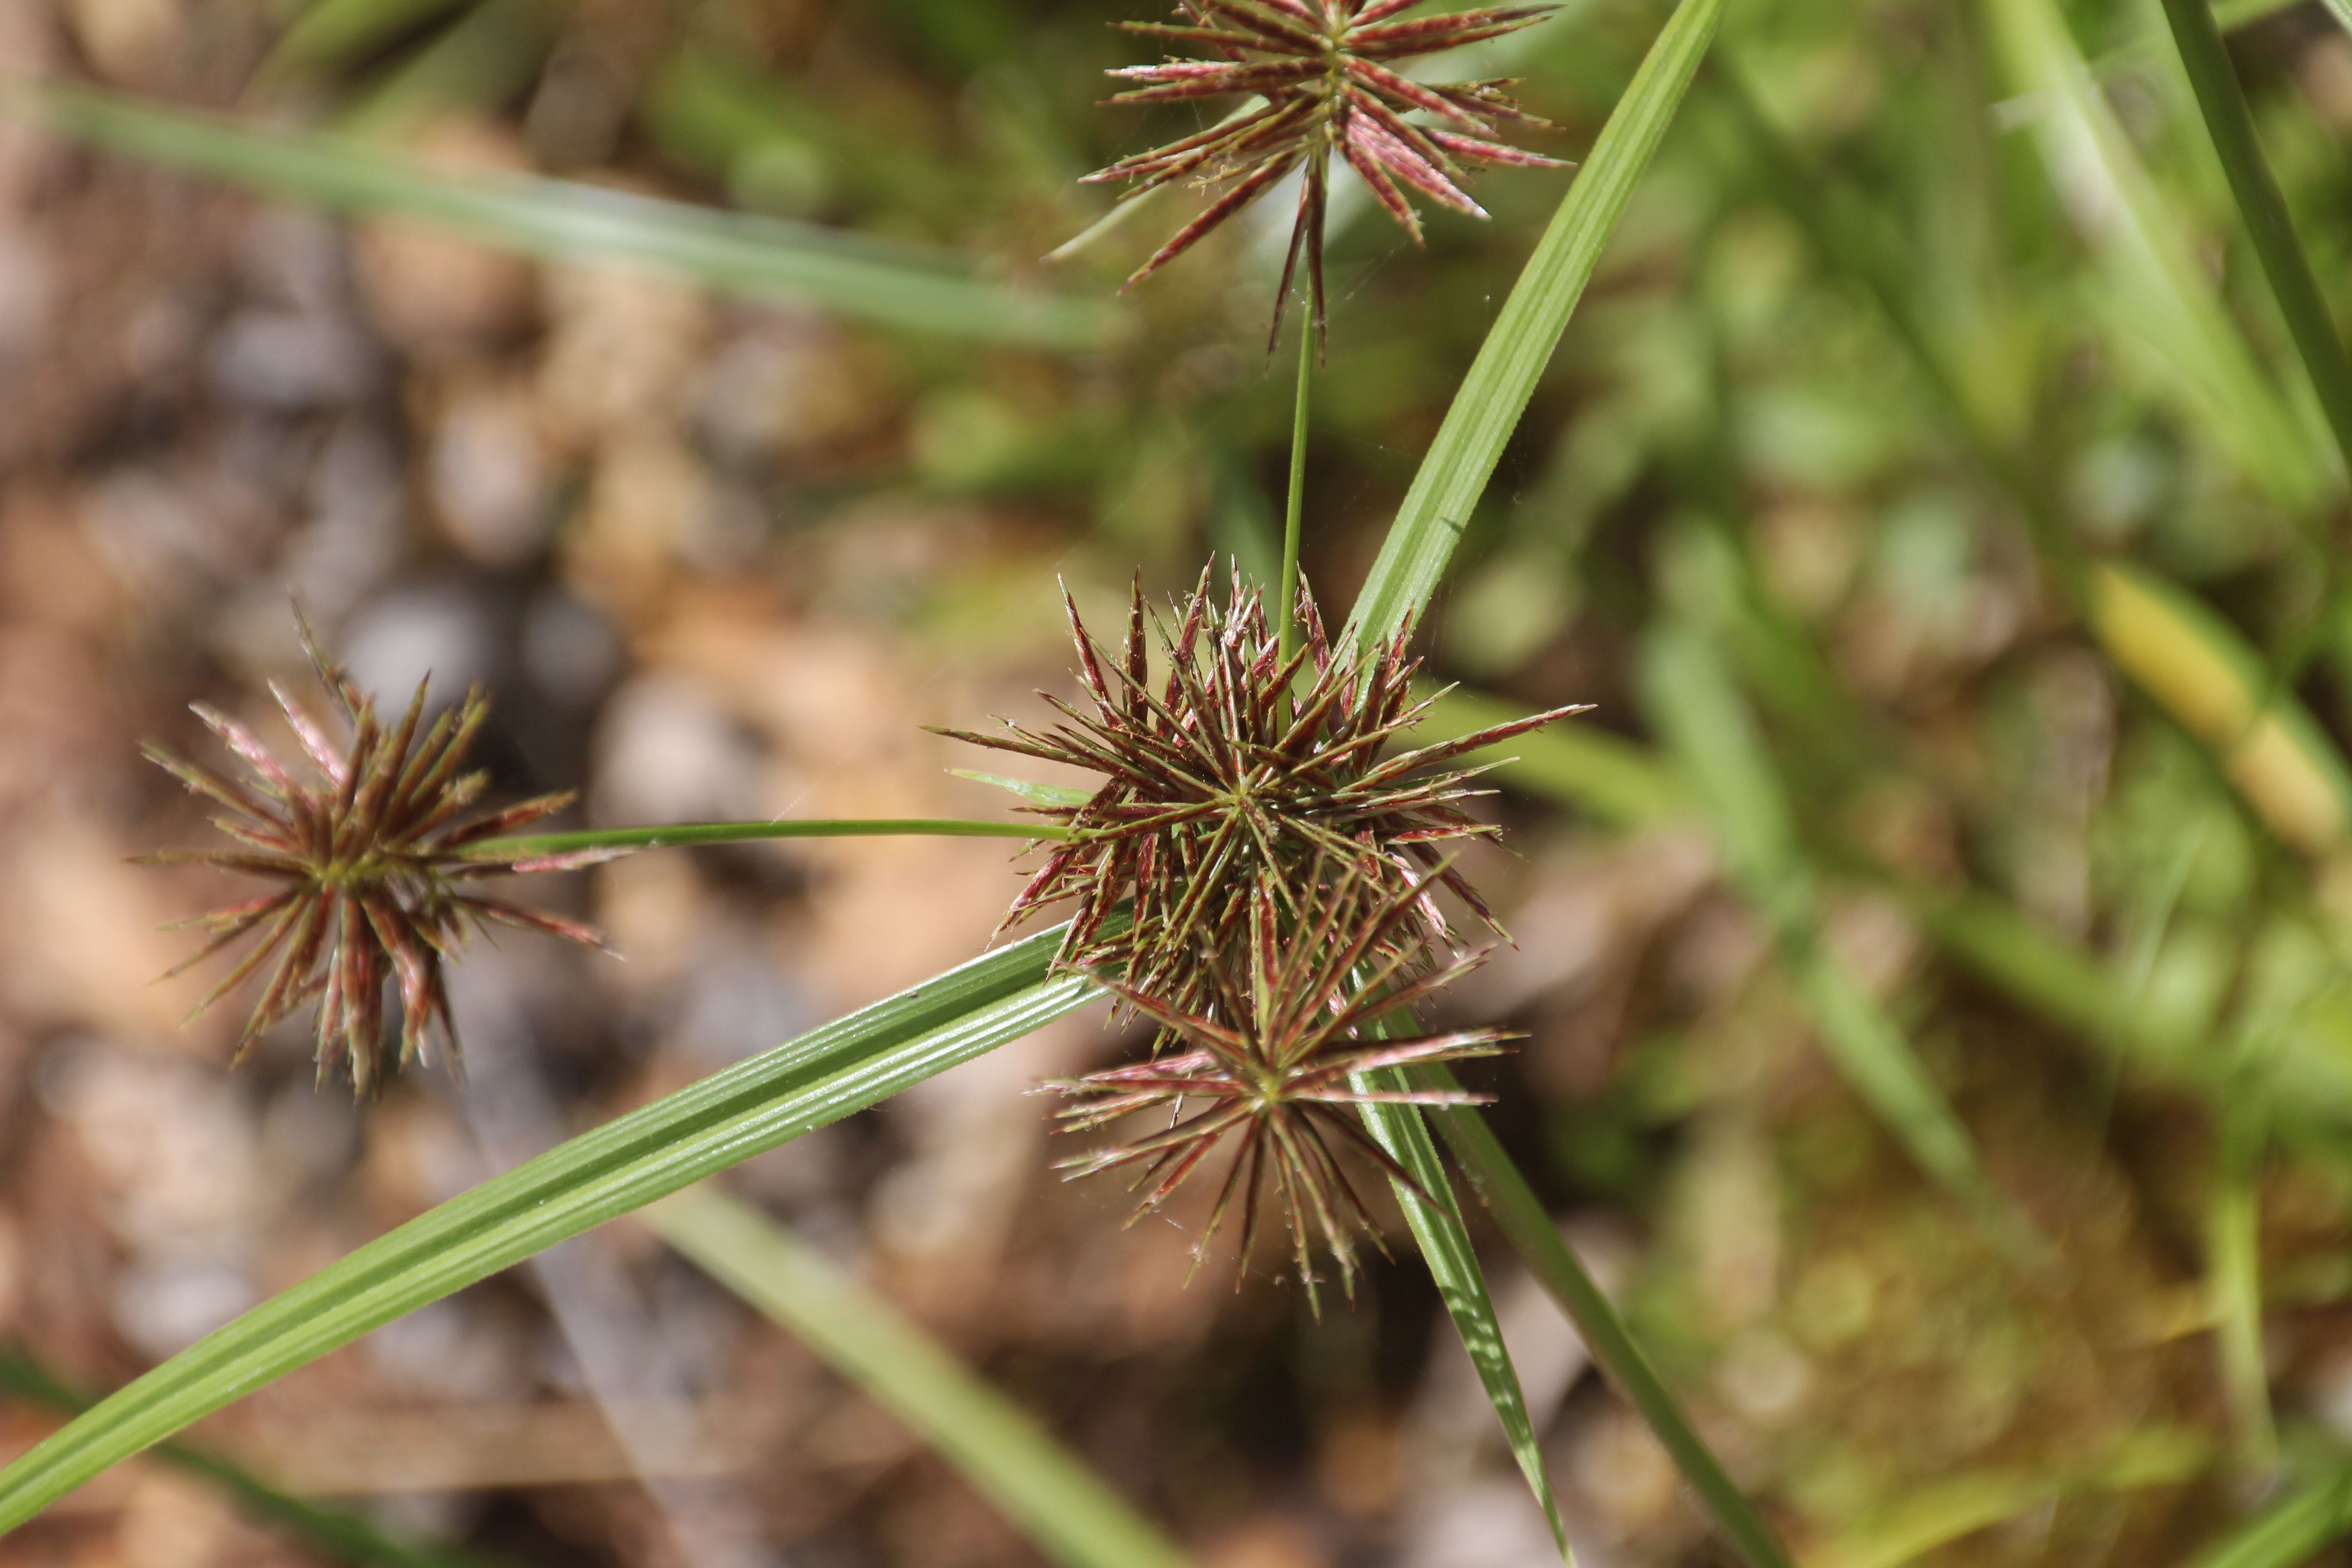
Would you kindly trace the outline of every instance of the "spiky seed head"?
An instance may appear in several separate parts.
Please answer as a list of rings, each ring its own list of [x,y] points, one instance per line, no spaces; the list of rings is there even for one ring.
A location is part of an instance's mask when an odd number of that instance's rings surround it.
[[[477,891],[476,883],[492,875],[572,868],[614,858],[614,850],[551,855],[484,853],[479,847],[564,808],[572,793],[551,795],[460,821],[488,783],[486,773],[461,771],[489,708],[479,686],[426,726],[424,682],[397,722],[386,730],[370,700],[320,649],[306,623],[302,644],[350,737],[341,742],[273,681],[271,689],[307,756],[310,780],[278,760],[247,727],[202,703],[192,709],[245,764],[248,778],[226,777],[150,744],[142,751],[195,794],[226,809],[213,822],[239,846],[236,849],[155,853],[147,862],[209,864],[275,883],[275,889],[177,923],[210,932],[209,942],[166,973],[174,976],[256,931],[250,949],[190,1015],[201,1014],[277,956],[277,963],[240,1038],[238,1056],[277,1021],[316,1000],[316,1059],[320,1079],[342,1063],[358,1096],[374,1091],[390,1067],[426,1059],[436,1024],[456,1068],[459,1047],[445,989],[443,965],[476,932],[501,924],[603,948],[593,930]],[[403,1014],[396,1047],[384,1034],[384,982],[396,981]]]
[[[1088,182],[1133,182],[1123,200],[1181,180],[1217,191],[1213,202],[1127,279],[1126,289],[1140,282],[1295,170],[1302,172],[1301,189],[1269,339],[1278,334],[1283,307],[1303,256],[1312,321],[1319,334],[1326,327],[1323,238],[1331,163],[1340,158],[1360,175],[1384,210],[1419,244],[1422,227],[1408,193],[1478,218],[1487,216],[1464,189],[1465,163],[1546,168],[1569,165],[1489,139],[1504,122],[1549,130],[1507,96],[1507,79],[1425,86],[1396,68],[1408,59],[1514,32],[1558,9],[1552,5],[1495,6],[1405,20],[1396,19],[1419,0],[1179,0],[1176,24],[1120,22],[1121,28],[1211,55],[1113,70],[1111,76],[1136,84],[1105,101],[1138,105],[1247,94],[1244,104],[1211,127],[1085,176]]]
[[[1366,1076],[1382,1070],[1496,1054],[1510,1036],[1492,1028],[1422,1034],[1410,1024],[1415,1005],[1482,961],[1481,953],[1434,969],[1416,968],[1402,939],[1443,868],[1399,887],[1361,853],[1318,857],[1305,879],[1315,899],[1306,917],[1287,915],[1262,887],[1253,892],[1242,961],[1208,968],[1202,1006],[1178,1006],[1111,970],[1096,977],[1175,1042],[1149,1060],[1046,1086],[1078,1101],[1059,1113],[1064,1131],[1091,1130],[1138,1113],[1162,1112],[1169,1124],[1137,1140],[1063,1163],[1073,1176],[1129,1171],[1139,1197],[1133,1218],[1156,1212],[1222,1146],[1231,1144],[1231,1161],[1195,1250],[1195,1268],[1237,1205],[1241,1266],[1245,1269],[1268,1194],[1283,1214],[1297,1273],[1318,1307],[1312,1251],[1318,1237],[1351,1295],[1360,1235],[1381,1246],[1377,1224],[1347,1170],[1346,1151],[1417,1194],[1415,1180],[1362,1130],[1357,1110],[1367,1103],[1465,1104],[1483,1099],[1459,1091],[1382,1089]]]
[[[1059,956],[1066,965],[1119,973],[1129,989],[1185,1012],[1215,1007],[1212,976],[1262,908],[1292,923],[1312,921],[1317,910],[1316,864],[1346,858],[1385,897],[1417,889],[1403,915],[1383,926],[1381,940],[1433,963],[1451,953],[1456,937],[1433,893],[1444,887],[1488,928],[1500,931],[1483,899],[1445,857],[1463,843],[1499,833],[1464,811],[1483,769],[1451,766],[1467,754],[1584,710],[1573,705],[1390,756],[1382,751],[1425,718],[1435,697],[1415,698],[1407,630],[1371,648],[1332,644],[1308,592],[1298,595],[1299,650],[1285,661],[1259,591],[1235,576],[1223,605],[1211,592],[1213,563],[1167,619],[1149,614],[1139,580],[1133,591],[1124,645],[1116,656],[1091,638],[1065,591],[1088,711],[1047,695],[1063,721],[1037,731],[1009,723],[994,732],[940,731],[980,745],[1075,766],[1103,781],[1081,805],[1031,808],[1071,829],[1017,897],[1005,925],[1066,900],[1075,909]],[[1166,674],[1155,684],[1149,672],[1155,640]],[[1112,911],[1131,899],[1131,921],[1115,923]]]

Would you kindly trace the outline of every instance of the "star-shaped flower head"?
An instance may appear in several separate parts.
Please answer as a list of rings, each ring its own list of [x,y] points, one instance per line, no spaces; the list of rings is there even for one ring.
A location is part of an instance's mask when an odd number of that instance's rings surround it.
[[[1504,122],[1549,129],[1507,96],[1507,79],[1424,86],[1393,68],[1412,57],[1450,49],[1526,27],[1558,8],[1550,5],[1496,6],[1399,20],[1421,0],[1180,0],[1180,24],[1119,23],[1127,30],[1193,47],[1214,58],[1126,68],[1110,74],[1139,84],[1106,100],[1113,104],[1144,104],[1245,94],[1248,101],[1207,129],[1086,175],[1087,182],[1136,181],[1124,200],[1182,179],[1220,189],[1213,202],[1127,279],[1131,289],[1294,170],[1303,170],[1298,205],[1276,307],[1274,332],[1302,256],[1315,330],[1326,330],[1323,238],[1331,160],[1335,153],[1358,173],[1384,209],[1419,243],[1422,230],[1408,192],[1478,218],[1487,216],[1465,190],[1464,162],[1550,168],[1568,165],[1489,139]]]
[[[1401,932],[1418,920],[1417,907],[1442,869],[1397,889],[1362,855],[1318,858],[1313,867],[1314,912],[1301,923],[1284,916],[1263,892],[1254,897],[1244,963],[1213,966],[1207,980],[1207,1007],[1182,1008],[1108,970],[1096,978],[1177,1043],[1152,1059],[1047,1086],[1081,1100],[1059,1114],[1066,1131],[1091,1130],[1139,1112],[1162,1111],[1173,1125],[1062,1164],[1075,1175],[1131,1170],[1141,1196],[1131,1220],[1158,1211],[1218,1147],[1233,1140],[1234,1156],[1195,1249],[1195,1267],[1237,1201],[1240,1206],[1239,1254],[1245,1269],[1266,1191],[1284,1211],[1299,1276],[1314,1300],[1311,1243],[1318,1234],[1351,1293],[1359,1234],[1379,1240],[1379,1231],[1340,1155],[1344,1149],[1426,1198],[1411,1175],[1365,1133],[1356,1108],[1368,1103],[1469,1104],[1483,1099],[1460,1091],[1380,1088],[1363,1074],[1496,1054],[1511,1036],[1490,1028],[1423,1034],[1410,1022],[1413,1006],[1483,960],[1482,953],[1418,973]]]
[[[316,999],[316,1058],[320,1079],[336,1062],[346,1063],[356,1095],[373,1091],[387,1068],[428,1058],[430,1028],[437,1022],[455,1067],[458,1046],[441,968],[475,931],[498,923],[603,947],[591,929],[472,890],[478,880],[493,875],[572,868],[612,858],[609,849],[557,855],[486,853],[477,848],[564,808],[572,794],[545,795],[467,822],[457,820],[487,786],[488,774],[459,770],[489,710],[479,687],[426,727],[424,682],[400,720],[387,731],[368,698],[320,653],[306,625],[301,634],[315,669],[352,736],[343,746],[274,682],[271,687],[317,777],[307,783],[240,723],[201,703],[192,710],[247,766],[250,781],[234,781],[151,745],[142,749],[190,789],[226,809],[214,823],[242,847],[233,850],[157,853],[150,862],[210,864],[278,883],[277,889],[178,923],[211,931],[206,945],[168,973],[174,976],[257,929],[254,947],[194,1009],[200,1014],[278,954],[278,963],[240,1038],[239,1056],[268,1026]],[[383,1032],[385,979],[396,979],[403,1015],[396,1050]]]
[[[1209,570],[1168,622],[1149,616],[1139,580],[1133,593],[1124,647],[1116,658],[1094,642],[1065,594],[1091,713],[1047,695],[1065,721],[1037,732],[1009,723],[996,732],[940,731],[977,744],[1074,766],[1099,775],[1103,782],[1079,804],[1030,807],[1070,828],[1013,903],[1005,925],[1066,899],[1076,905],[1060,956],[1066,965],[1120,972],[1129,985],[1183,1010],[1215,1006],[1208,978],[1261,907],[1300,924],[1317,918],[1316,865],[1327,858],[1353,858],[1385,897],[1416,889],[1403,915],[1383,925],[1380,940],[1430,960],[1451,952],[1455,938],[1428,881],[1433,878],[1492,930],[1494,919],[1474,887],[1445,858],[1446,846],[1500,834],[1463,810],[1483,769],[1451,767],[1466,754],[1585,710],[1572,705],[1387,757],[1382,751],[1427,717],[1437,694],[1416,698],[1412,687],[1420,661],[1406,656],[1408,630],[1368,650],[1331,644],[1309,593],[1299,594],[1300,648],[1286,662],[1259,592],[1235,575],[1226,604],[1215,602]],[[1155,689],[1148,673],[1152,638],[1167,672]],[[1109,917],[1130,899],[1132,920],[1121,926]]]

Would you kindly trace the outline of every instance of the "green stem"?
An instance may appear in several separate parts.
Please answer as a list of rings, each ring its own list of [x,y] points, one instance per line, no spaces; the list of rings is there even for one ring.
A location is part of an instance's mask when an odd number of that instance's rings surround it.
[[[1790,1568],[1791,1561],[1779,1540],[1707,1447],[1618,1314],[1559,1236],[1556,1226],[1482,1117],[1472,1107],[1424,1107],[1516,1253],[1574,1323],[1589,1352],[1651,1427],[1727,1539],[1751,1568]],[[1460,1087],[1449,1070],[1439,1067],[1415,1071],[1413,1088],[1454,1089]]]
[[[2204,121],[2273,294],[2313,384],[2348,473],[2352,471],[2352,367],[2309,262],[2292,225],[2284,196],[2263,153],[2241,84],[2231,63],[2213,14],[2201,0],[2163,0],[2164,11]]]
[[[1310,298],[1307,310],[1303,311],[1296,385],[1293,437],[1285,523],[1284,548],[1278,589],[1277,629],[1279,658],[1286,663],[1296,653],[1299,640],[1296,619],[1311,384],[1316,335],[1313,313],[1315,301]]]
[[[931,818],[880,818],[732,822],[604,829],[493,839],[465,847],[459,853],[466,858],[502,859],[565,854],[598,849],[653,848],[770,839],[913,836],[1066,840],[1073,832],[1062,825]]]

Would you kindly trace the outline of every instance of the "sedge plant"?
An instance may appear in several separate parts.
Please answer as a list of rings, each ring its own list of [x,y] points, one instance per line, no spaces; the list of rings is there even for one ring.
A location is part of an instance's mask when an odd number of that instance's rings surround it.
[[[559,868],[624,850],[697,842],[863,832],[971,832],[1033,841],[1046,858],[1013,913],[1068,898],[1076,916],[574,1139],[379,1238],[232,1322],[82,1415],[0,1473],[0,1531],[13,1527],[104,1466],[413,1308],[1108,996],[1159,1026],[1160,1051],[1147,1061],[1058,1086],[1088,1127],[1141,1109],[1176,1110],[1178,1135],[1083,1156],[1077,1171],[1143,1165],[1147,1206],[1216,1154],[1228,1160],[1218,1213],[1239,1202],[1246,1231],[1265,1177],[1308,1273],[1310,1228],[1347,1271],[1369,1215],[1348,1165],[1389,1178],[1528,1479],[1567,1548],[1533,1430],[1424,1110],[1440,1113],[1473,1181],[1659,1434],[1737,1551],[1760,1568],[1788,1561],[1558,1237],[1516,1222],[1540,1208],[1498,1145],[1450,1124],[1476,1111],[1444,1064],[1499,1048],[1492,1029],[1431,1030],[1412,1014],[1464,965],[1439,889],[1486,919],[1447,846],[1494,833],[1467,813],[1464,754],[1566,717],[1560,709],[1410,752],[1388,750],[1427,712],[1412,696],[1407,641],[1633,187],[1672,118],[1716,27],[1720,0],[1682,0],[1617,106],[1473,365],[1346,627],[1328,637],[1297,571],[1310,340],[1326,328],[1320,258],[1331,158],[1355,168],[1395,218],[1418,234],[1406,191],[1470,213],[1461,162],[1549,165],[1473,133],[1524,119],[1494,82],[1429,89],[1396,73],[1394,61],[1538,21],[1532,6],[1402,20],[1403,5],[1327,0],[1203,0],[1149,32],[1213,57],[1140,68],[1141,91],[1256,97],[1220,133],[1126,171],[1155,185],[1193,179],[1213,188],[1210,206],[1145,268],[1162,264],[1293,168],[1303,174],[1289,278],[1303,269],[1311,321],[1302,338],[1290,514],[1272,626],[1254,591],[1238,586],[1219,607],[1202,586],[1157,634],[1172,672],[1156,692],[1139,598],[1123,657],[1105,662],[1078,627],[1082,674],[1097,712],[1013,748],[1096,765],[1102,785],[1031,822],[745,823],[518,835],[555,807],[547,800],[461,822],[475,795],[457,773],[475,706],[427,727],[418,703],[386,732],[364,699],[319,661],[352,734],[340,742],[299,722],[316,784],[231,737],[256,780],[238,784],[174,763],[246,847],[217,863],[278,882],[278,889],[209,918],[215,939],[261,933],[238,979],[279,954],[259,1022],[318,1003],[322,1062],[341,1061],[362,1089],[447,1024],[438,974],[474,923],[509,920],[568,938],[590,934],[474,890],[480,875]],[[398,1047],[366,983],[399,980]]]

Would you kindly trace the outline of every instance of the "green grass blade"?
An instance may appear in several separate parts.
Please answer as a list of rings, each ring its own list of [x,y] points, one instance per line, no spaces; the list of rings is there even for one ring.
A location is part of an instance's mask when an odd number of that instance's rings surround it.
[[[1082,1006],[1096,991],[1083,977],[1047,978],[1058,929],[1011,945],[782,1045],[567,1142],[438,1206],[269,1300],[118,1392],[0,1471],[0,1533],[5,1533],[90,1477],[212,1411],[407,1312],[746,1158],[855,1112]]]
[[[419,129],[456,110],[489,110],[521,95],[539,77],[562,29],[563,12],[540,0],[479,0],[473,9],[336,117],[335,129],[345,135],[386,141]]]
[[[1669,753],[1675,756],[1712,826],[1734,879],[1754,886],[1768,905],[1797,900],[1810,913],[1811,889],[1791,886],[1803,875],[1794,820],[1755,721],[1717,649],[1701,633],[1671,624],[1656,630],[1645,648],[1637,679],[1646,710]]]
[[[498,1568],[494,1560],[459,1548],[410,1544],[391,1536],[362,1516],[314,1504],[270,1486],[242,1468],[194,1447],[166,1442],[156,1447],[157,1458],[205,1482],[237,1504],[247,1515],[335,1560],[369,1568]],[[0,1351],[0,1391],[63,1413],[79,1414],[93,1402],[62,1384],[38,1364],[19,1354]]]
[[[332,137],[249,128],[226,120],[77,89],[44,87],[0,100],[30,110],[58,132],[122,154],[245,185],[270,195],[376,216],[398,216],[441,226],[485,244],[566,263],[624,263],[656,268],[727,291],[785,297],[883,325],[1048,349],[1082,350],[1106,342],[1114,317],[1100,302],[1000,286],[971,275],[955,257],[817,226],[708,208],[572,182],[505,173],[454,175],[383,151]]]
[[[2282,690],[2258,654],[2223,617],[2168,581],[2124,563],[2102,563],[2086,576],[2087,618],[2109,660],[2151,696],[2181,727],[2215,750],[2232,784],[2281,840],[2309,854],[2325,854],[2352,831],[2352,770],[2326,731],[2291,691]]]
[[[2007,902],[1979,891],[1958,892],[1892,879],[1885,884],[1945,955],[2021,1006],[2181,1088],[2213,1097],[2225,1093],[2230,1082],[2227,1064],[2161,1012],[2140,1004],[2134,988],[2074,941],[2024,916]],[[1564,731],[1526,736],[1496,752],[1524,754],[1524,765],[1499,767],[1494,776],[1507,784],[1629,828],[1642,825],[1644,801],[1670,801],[1688,812],[1690,792],[1672,767],[1636,743],[1584,731]],[[2341,1073],[2328,1070],[2337,1053],[2328,1041],[2288,1027],[2280,1035],[2280,1073],[2294,1085],[2293,1096],[2304,1116],[2332,1126],[2352,1116]],[[1527,706],[1482,693],[1457,689],[1444,700],[1430,725],[1414,732],[1430,739],[1529,715]],[[1597,788],[1573,755],[1539,756],[1535,743],[1553,737],[1607,741],[1601,773],[1611,781]],[[1631,810],[1612,819],[1610,804],[1622,800]]]
[[[2000,899],[1976,890],[1955,894],[1909,885],[1902,889],[1911,914],[1948,956],[2023,1006],[2115,1052],[2128,1051],[2136,1062],[2163,1070],[2185,1067],[2198,1059],[2194,1043],[2164,1032],[2093,957],[2071,939],[2027,917]],[[2210,1087],[2214,1080],[2212,1065],[2205,1062],[2198,1081]]]
[[[2162,0],[2164,12],[2205,124],[2281,312],[2311,381],[2347,473],[2352,473],[2352,366],[2305,252],[2295,233],[2281,190],[2261,148],[2244,95],[2206,0]],[[2345,0],[2331,0],[2331,8],[2342,22]]]
[[[261,75],[265,81],[293,73],[339,66],[367,53],[467,4],[468,0],[315,0],[286,28],[262,67]]]
[[[1725,51],[1709,85],[1722,110],[1714,138],[1725,181],[1738,181],[1779,205],[1797,225],[1825,263],[1859,283],[1910,359],[1925,387],[1951,416],[1977,458],[2011,491],[2046,551],[2064,547],[2064,523],[2023,472],[2011,448],[2016,420],[2004,399],[1989,398],[1980,378],[1972,378],[1920,297],[1916,266],[1868,220],[1874,204],[1847,175],[1803,152],[1763,109],[1748,63],[1738,51]]]
[[[1833,171],[1802,157],[1760,112],[1734,58],[1721,75],[1738,133],[1765,191],[1795,218],[1825,259],[1863,283],[1931,389],[1947,406],[1979,459],[2021,509],[2056,581],[2074,601],[2112,663],[2146,689],[2192,733],[2222,751],[2225,770],[2281,839],[2311,851],[2326,849],[2352,826],[2352,774],[2326,735],[2228,622],[2177,586],[2122,563],[2084,563],[2068,521],[2013,451],[2009,438],[1958,374],[1953,358],[1924,320],[1899,260],[1869,243],[1850,217],[1855,199]]]
[[[1866,991],[1843,961],[1808,932],[1782,942],[1793,984],[1806,1004],[1824,1047],[1842,1073],[1924,1171],[1962,1204],[1987,1233],[2023,1267],[2045,1275],[2057,1264],[2053,1250],[1984,1173],[1965,1127],[1924,1067],[1901,1027]]]
[[[1898,1027],[1816,935],[1819,911],[1810,868],[1801,856],[1789,804],[1753,720],[1716,649],[1696,631],[1670,626],[1653,637],[1643,661],[1642,686],[1653,718],[1688,776],[1714,830],[1729,874],[1776,938],[1790,979],[1808,1005],[1825,1049],[1841,1071],[1920,1167],[1955,1196],[2019,1261],[2039,1268],[2045,1260],[2046,1247],[1984,1173],[1963,1126]]]
[[[1452,1188],[1427,1127],[1413,1105],[1372,1103],[1360,1107],[1367,1127],[1380,1146],[1411,1175],[1421,1193],[1392,1180],[1391,1184],[1454,1326],[1501,1424],[1516,1460],[1544,1512],[1565,1561],[1572,1562],[1566,1532],[1521,1388]],[[1401,1070],[1392,1068],[1355,1077],[1359,1089],[1402,1090],[1413,1087]]]
[[[1584,812],[1611,826],[1632,829],[1688,812],[1691,803],[1679,777],[1637,744],[1580,723],[1557,724],[1467,755],[1466,764],[1492,768],[1492,778]],[[1454,688],[1440,699],[1425,720],[1404,739],[1407,744],[1424,747],[1532,715],[1531,709],[1477,692]]]
[[[1429,1110],[1460,1165],[1521,1260],[1575,1325],[1592,1356],[1654,1431],[1725,1537],[1750,1568],[1790,1568],[1787,1552],[1706,1445],[1622,1320],[1567,1247],[1532,1188],[1478,1113],[1467,1107]],[[1498,763],[1495,777],[1630,828],[1689,809],[1688,794],[1673,770],[1635,743],[1582,729],[1559,728],[1529,734],[1468,759],[1476,763]],[[1427,744],[1529,715],[1528,708],[1492,696],[1457,689],[1442,698],[1429,720],[1412,732],[1413,743]],[[1440,1066],[1411,1074],[1415,1089],[1459,1089],[1451,1072]]]
[[[2260,1228],[2260,1168],[2268,1128],[2253,1061],[2241,1061],[2226,1092],[2213,1184],[2208,1197],[2208,1276],[2216,1318],[2223,1387],[2238,1437],[2240,1468],[2248,1475],[2261,1475],[2275,1462],[2277,1447],[2263,1345]]]
[[[1574,310],[1635,184],[1672,120],[1721,16],[1723,0],[1681,0],[1615,108],[1497,316],[1431,445],[1355,605],[1342,640],[1385,638],[1424,609]]]
[[[2223,1106],[2239,1089],[2232,1053],[2219,1049],[2202,1024],[2185,1021],[2140,994],[2074,940],[2027,917],[2002,900],[1979,891],[1960,894],[1900,883],[1890,885],[1945,954],[2020,1005],[2074,1031],[2136,1070]],[[2241,1022],[2263,1038],[2265,1059],[2256,1083],[2264,1112],[2281,1138],[2337,1137],[2352,1121],[2352,1061],[2346,1057],[2344,1022],[2319,1006],[2302,1004],[2266,1018],[2257,1014]]]
[[[2072,1473],[2046,1469],[1983,1471],[1933,1481],[1885,1511],[1840,1534],[1808,1557],[1807,1568],[1902,1568],[1937,1548],[2075,1494],[2132,1490],[2193,1480],[2210,1460],[2210,1444],[2192,1431],[2158,1426],[2126,1436],[2094,1469]]]
[[[1437,1107],[1427,1111],[1517,1255],[1574,1323],[1589,1352],[1660,1440],[1729,1543],[1751,1568],[1790,1568],[1788,1553],[1702,1439],[1621,1318],[1566,1244],[1541,1203],[1480,1114],[1471,1107]],[[1411,1074],[1414,1088],[1450,1089],[1460,1087],[1448,1069],[1437,1066]]]
[[[1029,1415],[980,1379],[894,1308],[759,1211],[706,1184],[683,1191],[643,1211],[640,1217],[674,1247],[811,1348],[910,1426],[1048,1554],[1069,1568],[1187,1568],[1190,1559]]]
[[[1906,884],[1895,888],[1921,926],[1946,953],[2013,1000],[2066,1028],[2113,1048],[2144,1050],[2144,1061],[2180,1075],[2193,1044],[2166,1034],[2094,959],[2070,939],[2033,922],[2000,900],[1977,892],[1954,894]],[[1638,744],[1585,731],[1565,730],[1534,733],[1495,751],[1523,755],[1521,763],[1496,769],[1500,781],[1624,827],[1640,826],[1659,801],[1687,812],[1689,792],[1672,767]],[[1531,715],[1529,707],[1483,693],[1456,689],[1414,737],[1432,741]],[[1539,757],[1534,743],[1554,738],[1608,741],[1598,784],[1573,752]],[[2209,1063],[2194,1081],[2210,1089],[2217,1079]]]
[[[2221,32],[2228,33],[2248,26],[2300,5],[2303,0],[2220,0],[2211,6],[2213,19]],[[2321,0],[2325,8],[2342,25],[2352,30],[2352,6],[2344,0]]]
[[[2191,1561],[2190,1568],[2300,1568],[2322,1549],[2352,1532],[2352,1468],[2319,1479],[2292,1493]]]
[[[848,818],[709,823],[587,830],[486,840],[466,847],[461,853],[471,858],[505,858],[539,855],[562,855],[598,849],[636,849],[779,839],[881,837],[948,837],[1007,838],[1027,840],[1066,839],[1070,830],[1058,825],[940,818]]]
[[[2012,88],[2035,105],[2031,125],[2053,184],[2065,198],[2100,264],[2105,287],[2095,298],[2116,331],[2150,349],[2183,400],[2203,416],[2247,474],[2289,508],[2305,509],[2318,501],[2332,485],[2302,426],[2269,382],[2196,261],[2189,242],[2100,91],[2054,0],[1984,0]]]

